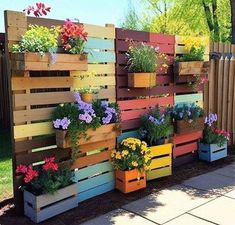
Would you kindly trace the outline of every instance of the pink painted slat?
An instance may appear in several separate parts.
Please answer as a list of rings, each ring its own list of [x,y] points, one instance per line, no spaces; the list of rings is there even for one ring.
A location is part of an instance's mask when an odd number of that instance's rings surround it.
[[[192,141],[198,139],[202,137],[203,133],[202,131],[199,131],[195,132],[187,134],[179,135],[175,135],[173,138],[173,144],[178,145],[176,144],[181,144],[183,143]]]
[[[140,118],[143,114],[147,112],[150,109],[137,109],[139,110],[135,110],[125,111],[121,112],[121,120],[124,121],[134,119]]]
[[[192,142],[194,143],[187,144],[174,148],[173,149],[173,155],[174,157],[186,154],[187,153],[194,152],[192,151],[197,151],[198,149],[198,143],[196,142]]]
[[[148,42],[149,40],[149,32],[138,31],[122,29],[123,28],[116,28],[116,39],[119,39],[126,40],[126,38],[127,38],[131,39],[135,41],[139,41]]]
[[[121,125],[122,130],[128,130],[138,128],[142,125],[141,124],[140,119],[132,119],[134,120],[130,120],[124,121],[122,122]]]
[[[157,43],[161,43],[165,44],[165,43],[174,45],[175,43],[175,37],[174,35],[160,34],[151,32],[150,34],[149,41],[152,42]]]

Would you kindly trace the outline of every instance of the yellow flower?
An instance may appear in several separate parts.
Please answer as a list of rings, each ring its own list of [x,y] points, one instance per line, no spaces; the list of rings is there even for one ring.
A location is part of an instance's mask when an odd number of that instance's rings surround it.
[[[117,159],[121,159],[122,157],[120,152],[117,152],[116,155],[115,159],[116,158]]]
[[[133,167],[137,167],[138,165],[139,164],[135,161],[132,161],[132,165]]]
[[[136,145],[132,145],[131,148],[134,152],[136,149]]]
[[[144,170],[147,171],[151,168],[148,166],[144,166]]]
[[[122,153],[122,157],[124,157],[129,154],[129,151],[127,150],[123,150]]]
[[[116,150],[113,150],[111,153],[111,157],[114,158],[116,153]]]

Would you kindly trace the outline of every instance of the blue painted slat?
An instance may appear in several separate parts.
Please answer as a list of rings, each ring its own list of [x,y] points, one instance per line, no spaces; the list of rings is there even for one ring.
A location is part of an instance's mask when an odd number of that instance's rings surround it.
[[[195,94],[189,94],[181,95],[177,95],[173,98],[175,98],[175,104],[182,104],[193,103],[197,103],[198,101],[202,101],[203,99],[203,94],[201,93],[197,93]]]
[[[115,187],[115,181],[111,181],[113,182],[106,183],[93,189],[91,189],[87,191],[80,193],[79,193],[77,197],[78,203],[93,197],[110,191],[114,189]]]
[[[101,163],[86,167],[87,168],[80,169],[74,172],[75,176],[74,179],[76,183],[78,181],[84,179],[88,177],[91,177],[97,174],[102,173],[113,170],[113,166],[112,166],[111,162],[108,161],[108,162]]]
[[[199,146],[199,152],[198,150],[199,155],[199,159],[211,162],[225,157],[227,156],[227,143],[224,145],[220,147],[219,146],[215,144],[210,144],[212,145],[200,143]]]
[[[89,37],[87,43],[86,41],[85,50],[95,49],[104,50],[114,50],[114,40],[112,39],[113,40],[108,39],[104,39]]]
[[[116,59],[115,61],[115,53],[113,52],[104,52],[92,50],[89,50],[88,55],[88,63],[106,63],[104,62],[111,63],[115,63]]]
[[[109,182],[114,181],[115,177],[114,176],[114,172],[110,172],[90,178],[83,181],[78,182],[78,187],[77,185],[78,190],[78,194],[80,194],[82,192],[86,191],[90,189],[96,188],[96,187]]]
[[[134,130],[134,131],[125,132],[121,134],[121,135],[117,137],[117,142],[119,143],[124,139],[130,137],[140,138],[140,136],[138,130]]]

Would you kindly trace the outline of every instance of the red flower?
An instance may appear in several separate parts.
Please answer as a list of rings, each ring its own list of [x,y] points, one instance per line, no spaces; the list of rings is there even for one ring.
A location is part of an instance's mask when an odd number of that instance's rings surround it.
[[[16,173],[23,173],[23,174],[27,173],[28,168],[27,167],[27,166],[21,164],[19,165],[18,165],[16,169]]]
[[[49,157],[44,159],[45,163],[54,162],[55,161],[55,157]]]
[[[31,182],[35,177],[38,177],[39,173],[38,175],[38,171],[33,169],[32,166],[29,166],[26,174],[24,178],[24,182],[27,183]]]
[[[51,162],[47,162],[49,163],[45,163],[43,166],[43,170],[48,171],[48,170],[57,171],[59,167],[57,163]]]
[[[28,6],[26,9],[22,10],[28,14],[28,16],[31,12],[37,17],[39,17],[43,15],[47,15],[47,12],[50,12],[51,8],[52,7],[46,7],[44,3],[36,3],[36,4],[35,8],[34,6]]]

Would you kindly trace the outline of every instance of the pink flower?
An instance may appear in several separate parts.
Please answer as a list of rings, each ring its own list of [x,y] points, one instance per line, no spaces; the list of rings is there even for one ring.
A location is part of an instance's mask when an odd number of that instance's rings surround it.
[[[47,162],[49,163],[45,163],[43,166],[43,170],[48,171],[48,170],[57,171],[58,169],[59,168],[57,163],[51,162]]]
[[[33,169],[32,166],[29,166],[26,174],[24,178],[24,182],[27,183],[31,182],[35,177],[38,177],[39,173],[38,175],[38,171]]]
[[[55,161],[55,157],[49,157],[44,159],[45,163],[54,162]]]
[[[19,165],[18,165],[16,169],[16,173],[23,173],[23,174],[27,173],[28,168],[27,167],[27,166],[21,164]]]

